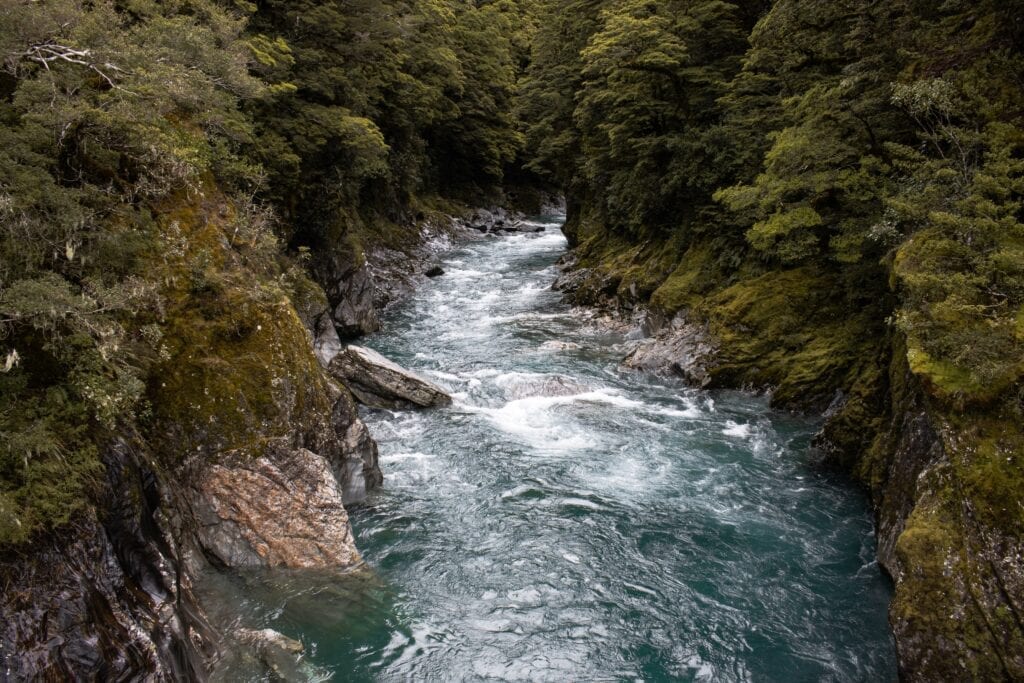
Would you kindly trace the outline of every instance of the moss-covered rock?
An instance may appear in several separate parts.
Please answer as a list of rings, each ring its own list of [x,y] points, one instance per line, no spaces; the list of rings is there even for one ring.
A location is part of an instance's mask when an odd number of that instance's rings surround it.
[[[890,418],[858,466],[872,490],[878,516],[880,560],[894,578],[896,591],[889,615],[896,635],[901,672],[910,680],[1015,680],[1024,676],[1024,630],[1021,619],[1024,594],[1024,562],[1018,546],[1024,534],[1024,518],[1020,491],[1024,489],[1024,469],[1019,459],[1024,447],[1018,418],[1011,405],[992,411],[965,413],[937,402],[917,379],[906,357],[904,341],[897,337],[889,379],[891,402]]]

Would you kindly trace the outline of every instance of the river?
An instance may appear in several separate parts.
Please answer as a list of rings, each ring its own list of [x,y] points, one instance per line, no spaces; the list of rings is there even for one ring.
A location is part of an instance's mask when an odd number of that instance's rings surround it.
[[[321,675],[347,681],[402,680],[888,681],[896,678],[894,647],[885,615],[892,588],[876,563],[872,520],[866,499],[849,482],[813,469],[807,451],[818,422],[770,410],[765,399],[744,393],[696,391],[671,380],[617,369],[629,340],[566,305],[550,287],[566,245],[556,217],[548,217],[544,234],[488,238],[459,245],[443,257],[445,273],[386,314],[384,330],[364,343],[444,386],[456,396],[452,408],[419,412],[366,411],[365,418],[380,444],[385,485],[351,515],[358,545],[376,575],[329,587],[305,584],[250,591],[249,611],[264,624],[302,640]]]

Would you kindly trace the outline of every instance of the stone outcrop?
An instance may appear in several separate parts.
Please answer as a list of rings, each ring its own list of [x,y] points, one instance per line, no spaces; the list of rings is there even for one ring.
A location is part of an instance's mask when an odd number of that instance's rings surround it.
[[[878,524],[878,558],[894,581],[896,590],[890,610],[901,677],[913,681],[954,680],[1024,680],[1024,557],[1021,552],[1020,477],[1017,461],[1024,448],[1018,416],[991,409],[973,413],[947,407],[935,399],[909,368],[901,339],[896,339],[888,380],[892,403],[887,422],[859,464],[861,474],[871,485]]]
[[[520,214],[512,213],[503,208],[487,209],[478,209],[469,217],[463,221],[464,227],[483,233],[498,233],[503,231],[516,232],[522,222],[523,218]]]
[[[268,567],[345,569],[360,563],[337,477],[325,459],[304,448],[292,449],[285,442],[267,444],[262,455],[255,457],[245,452],[224,454],[216,464],[205,468],[196,485],[193,507],[198,520],[197,538],[205,554],[224,567]]]
[[[413,407],[436,407],[451,404],[451,396],[436,385],[399,366],[373,350],[356,346],[349,346],[332,360],[329,366],[329,372],[350,389],[357,400],[370,407],[377,408],[399,409]]]
[[[217,650],[217,634],[206,622],[194,595],[191,578],[164,512],[168,503],[141,442],[133,438],[117,440],[102,454],[107,473],[104,491],[112,505],[101,518],[93,511],[84,512],[62,535],[38,542],[27,555],[16,554],[0,559],[0,574],[5,578],[0,603],[0,679],[15,681],[42,680],[204,680],[207,664]]]
[[[374,298],[375,294],[374,280],[370,270],[354,253],[341,249],[329,251],[319,256],[314,268],[314,273],[326,292],[332,319],[338,335],[345,340],[372,333],[379,329],[380,324]]]
[[[688,321],[684,313],[675,316],[669,324],[653,336],[640,342],[621,364],[627,368],[652,372],[658,374],[669,374],[681,377],[694,386],[705,387],[711,383],[712,378],[708,368],[714,363],[715,353],[715,345],[709,335],[706,326]]]

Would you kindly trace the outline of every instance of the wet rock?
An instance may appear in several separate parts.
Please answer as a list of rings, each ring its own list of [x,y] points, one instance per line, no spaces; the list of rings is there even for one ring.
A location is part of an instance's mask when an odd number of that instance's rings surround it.
[[[592,391],[590,387],[571,378],[560,375],[543,375],[521,374],[516,373],[499,379],[498,384],[505,392],[509,399],[514,400],[531,397],[543,397],[574,396]]]
[[[710,372],[716,351],[705,326],[688,322],[684,314],[678,314],[670,324],[653,337],[642,342],[624,359],[622,365],[627,368],[662,374],[671,374],[681,377],[691,384],[698,387],[707,387],[713,381]]]
[[[358,401],[370,407],[396,409],[412,407],[432,407],[450,405],[451,398],[443,389],[394,363],[375,351],[357,346],[350,346],[333,359],[329,367],[329,372],[350,389]]]
[[[513,233],[523,231],[523,217],[519,214],[513,214],[502,208],[494,208],[489,210],[479,209],[463,224],[467,227],[478,232],[489,234],[497,234],[503,232]]]
[[[583,348],[580,344],[573,342],[565,342],[553,340],[541,344],[540,349],[544,351],[564,351],[579,350]]]
[[[313,269],[316,279],[323,285],[330,307],[331,315],[337,334],[342,338],[354,338],[374,332],[379,329],[379,320],[374,300],[375,288],[373,277],[368,267],[360,263],[354,254],[341,250],[336,250],[319,255]]]
[[[567,300],[576,305],[618,308],[623,303],[615,297],[621,280],[615,276],[594,269],[584,268],[575,268],[574,264],[570,263],[567,268],[555,281],[552,286],[553,290],[562,292]]]
[[[342,343],[335,327],[333,319],[328,310],[314,319],[311,331],[313,338],[313,349],[321,365],[326,368],[330,361],[342,348]]]
[[[445,273],[444,269],[439,265],[434,265],[424,272],[425,276],[429,278],[435,278],[444,275]]]
[[[284,441],[270,442],[258,458],[245,451],[225,454],[218,463],[206,468],[199,478],[193,506],[200,523],[197,536],[204,553],[224,567],[275,567],[345,569],[362,562],[353,538],[339,483],[328,462],[320,456],[304,448],[292,449]]]
[[[340,391],[333,408],[331,418],[331,427],[336,438],[328,440],[325,444],[318,444],[318,452],[328,459],[342,488],[343,502],[347,505],[360,502],[366,498],[367,491],[377,487],[384,481],[378,462],[378,447],[365,423],[360,418],[353,398],[348,391]]]
[[[260,661],[271,675],[277,679],[287,681],[294,681],[307,679],[302,670],[300,662],[305,650],[301,642],[287,637],[279,632],[272,629],[253,630],[249,629],[240,629],[235,633],[239,641],[252,647]]]
[[[214,637],[193,595],[190,578],[184,571],[177,547],[169,541],[160,527],[161,497],[155,476],[144,463],[149,459],[133,439],[119,439],[103,452],[109,508],[101,519],[92,511],[82,512],[66,532],[36,541],[30,552],[5,555],[0,561],[0,680],[20,681],[37,680],[204,680],[206,662],[214,653]]]

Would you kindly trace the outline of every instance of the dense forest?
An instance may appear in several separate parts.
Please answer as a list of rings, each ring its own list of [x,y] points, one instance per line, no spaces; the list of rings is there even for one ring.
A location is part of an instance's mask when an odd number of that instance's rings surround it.
[[[311,371],[285,351],[264,353],[270,334],[291,335],[286,319],[344,295],[344,282],[376,244],[403,249],[432,216],[502,203],[530,209],[544,192],[564,195],[579,277],[568,295],[581,304],[647,312],[657,326],[699,325],[718,347],[705,386],[772,388],[776,406],[829,415],[818,444],[825,460],[870,488],[883,532],[880,555],[898,585],[892,613],[905,675],[920,679],[1024,677],[1020,540],[1024,535],[1024,63],[1024,2],[817,0],[256,0],[2,0],[0,19],[0,547],[14,557],[108,505],[104,451],[123,434],[151,446],[154,471],[171,479],[200,460],[285,428],[278,401],[260,393],[281,375],[300,383]],[[908,415],[924,416],[939,452],[908,466]],[[334,320],[343,337],[372,331],[360,322]],[[954,605],[956,620],[934,605]]]

